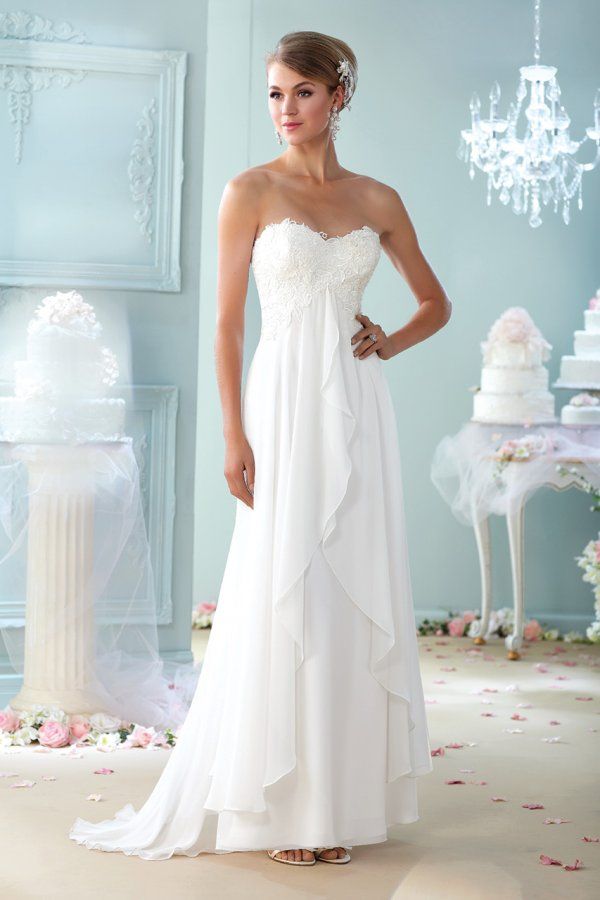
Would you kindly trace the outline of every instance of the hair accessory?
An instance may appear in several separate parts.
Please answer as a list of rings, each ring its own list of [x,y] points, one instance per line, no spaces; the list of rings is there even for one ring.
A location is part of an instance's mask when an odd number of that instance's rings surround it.
[[[346,108],[350,109],[349,100],[354,92],[355,82],[351,67],[348,59],[345,57],[339,60],[339,65],[336,70],[341,73],[338,81],[344,85],[344,104]]]

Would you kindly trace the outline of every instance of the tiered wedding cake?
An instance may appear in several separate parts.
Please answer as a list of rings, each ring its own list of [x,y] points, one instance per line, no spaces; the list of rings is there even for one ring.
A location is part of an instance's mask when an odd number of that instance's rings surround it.
[[[110,387],[117,381],[119,369],[113,352],[99,343],[102,327],[96,319],[94,309],[75,291],[45,297],[28,325],[26,359],[15,363],[15,397],[0,397],[0,440],[19,442],[52,443],[120,440],[124,436],[125,399],[107,397]]]
[[[561,358],[560,374],[555,384],[559,387],[566,387],[595,389],[600,390],[600,287],[595,296],[589,302],[589,308],[584,311],[585,330],[574,330],[574,355],[566,355]]]
[[[551,423],[556,421],[553,395],[548,391],[549,374],[543,363],[549,359],[551,346],[542,336],[526,309],[519,307],[511,307],[504,312],[492,326],[485,341],[481,342],[483,361],[480,389],[474,394],[474,412],[471,421],[504,424],[527,424]]]
[[[564,355],[561,359],[560,374],[554,386],[565,388],[589,389],[575,395],[561,410],[561,423],[567,425],[600,425],[600,399],[598,395],[600,388],[600,287],[584,311],[584,330],[574,330],[574,355]]]

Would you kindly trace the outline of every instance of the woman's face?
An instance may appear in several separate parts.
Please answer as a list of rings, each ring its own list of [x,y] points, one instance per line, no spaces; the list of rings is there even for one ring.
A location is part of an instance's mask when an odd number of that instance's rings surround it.
[[[278,132],[291,144],[299,144],[312,139],[323,132],[328,126],[329,114],[333,105],[339,108],[342,100],[342,90],[339,86],[332,96],[324,82],[314,81],[280,63],[274,62],[269,67],[267,73],[268,107],[273,123]],[[287,123],[294,123],[294,127],[288,127]]]

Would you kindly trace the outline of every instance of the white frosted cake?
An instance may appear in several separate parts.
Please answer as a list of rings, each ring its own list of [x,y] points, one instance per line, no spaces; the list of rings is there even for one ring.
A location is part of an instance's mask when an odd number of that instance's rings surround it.
[[[600,425],[600,398],[587,392],[583,392],[576,395],[570,399],[569,403],[562,407],[561,412],[561,422],[565,425]]]
[[[600,389],[600,288],[596,291],[596,296],[589,301],[588,308],[584,310],[584,330],[574,330],[574,355],[566,355],[561,357],[560,373],[555,385],[561,387]]]
[[[16,442],[52,443],[119,440],[124,437],[125,399],[108,397],[109,390],[118,378],[119,371],[114,353],[99,342],[102,327],[96,318],[94,310],[75,290],[46,297],[38,307],[28,326],[26,352],[26,359],[15,363],[15,395],[10,397],[0,397],[0,440]]]
[[[480,389],[473,396],[474,405],[472,421],[502,424],[530,424],[551,423],[556,421],[554,397],[548,389],[549,373],[543,363],[549,359],[551,346],[543,337],[526,310],[521,307],[511,307],[504,312],[492,326],[485,341],[481,342],[483,360]]]

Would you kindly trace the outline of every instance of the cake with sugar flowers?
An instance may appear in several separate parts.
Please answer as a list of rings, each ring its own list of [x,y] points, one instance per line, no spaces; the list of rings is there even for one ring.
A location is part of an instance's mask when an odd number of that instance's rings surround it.
[[[486,423],[531,425],[556,422],[554,395],[549,390],[549,373],[544,363],[549,359],[551,346],[538,329],[527,310],[522,307],[515,306],[507,309],[492,325],[485,341],[481,342],[483,360],[480,388],[474,393],[472,421]]]
[[[14,396],[0,397],[0,440],[15,442],[50,443],[72,443],[121,440],[124,436],[125,400],[108,396],[120,373],[115,354],[101,343],[102,326],[97,320],[93,307],[76,291],[59,292],[43,299],[27,326],[26,359],[14,363]]]

